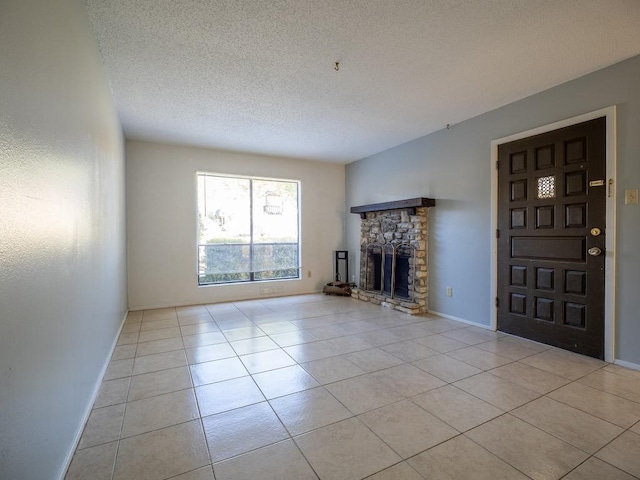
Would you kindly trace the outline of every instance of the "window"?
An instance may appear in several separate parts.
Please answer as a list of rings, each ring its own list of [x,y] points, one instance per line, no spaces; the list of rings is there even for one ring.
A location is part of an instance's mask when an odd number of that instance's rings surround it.
[[[200,285],[267,280],[300,278],[299,215],[299,181],[234,177],[203,173],[198,173],[198,281]]]

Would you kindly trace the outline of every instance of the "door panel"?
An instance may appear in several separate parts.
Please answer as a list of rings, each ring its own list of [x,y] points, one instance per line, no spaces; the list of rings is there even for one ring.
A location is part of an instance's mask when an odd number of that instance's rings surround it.
[[[511,256],[514,260],[519,258],[526,259],[549,260],[580,261],[584,261],[585,252],[584,245],[586,240],[582,237],[541,237],[543,236],[534,237],[530,236],[524,237],[517,237],[511,238]]]
[[[599,358],[604,357],[604,287],[606,174],[605,161],[605,117],[499,146],[498,203],[498,330]],[[600,229],[595,235],[590,230],[594,228]]]

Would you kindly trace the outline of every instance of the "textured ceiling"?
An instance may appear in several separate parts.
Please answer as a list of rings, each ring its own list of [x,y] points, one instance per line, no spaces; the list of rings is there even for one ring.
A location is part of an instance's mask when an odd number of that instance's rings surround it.
[[[231,150],[345,163],[382,151],[640,53],[640,0],[86,0],[126,137],[172,142]],[[340,61],[339,71],[333,70],[335,61]]]

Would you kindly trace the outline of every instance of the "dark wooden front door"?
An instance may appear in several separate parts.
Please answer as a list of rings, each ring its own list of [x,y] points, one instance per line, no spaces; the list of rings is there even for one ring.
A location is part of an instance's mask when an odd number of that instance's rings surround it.
[[[498,151],[498,330],[599,358],[604,358],[604,320],[605,206],[607,191],[605,153],[605,117],[501,145]]]

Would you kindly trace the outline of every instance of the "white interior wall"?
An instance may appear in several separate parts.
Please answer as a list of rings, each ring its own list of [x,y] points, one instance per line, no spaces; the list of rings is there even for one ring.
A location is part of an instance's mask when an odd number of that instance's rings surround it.
[[[0,11],[0,477],[4,479],[50,479],[60,477],[73,450],[126,311],[126,287],[124,146],[122,134],[85,6],[76,0],[1,0]]]
[[[494,140],[614,105],[617,109],[617,184],[616,279],[615,358],[640,367],[640,296],[636,293],[640,280],[640,257],[637,246],[640,235],[640,206],[624,204],[624,189],[638,188],[640,181],[640,88],[640,56],[628,60],[553,88],[440,131],[348,165],[346,173],[346,189],[347,207],[357,205],[423,196],[436,198],[436,206],[430,210],[429,247],[429,309],[489,327],[493,305],[490,282],[491,238],[491,144]],[[351,214],[346,221],[347,248],[355,253],[359,240],[359,217]],[[453,287],[453,297],[446,297],[447,286]]]
[[[132,310],[165,306],[210,303],[265,297],[261,290],[266,287],[278,287],[277,295],[301,294],[320,291],[324,283],[333,280],[333,251],[344,248],[344,208],[345,204],[344,165],[295,160],[129,140],[126,145],[129,290],[129,305]],[[197,283],[197,250],[196,246],[197,206],[196,175],[198,171],[229,174],[300,180],[302,273],[301,280],[289,280],[208,286],[199,287]]]

